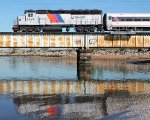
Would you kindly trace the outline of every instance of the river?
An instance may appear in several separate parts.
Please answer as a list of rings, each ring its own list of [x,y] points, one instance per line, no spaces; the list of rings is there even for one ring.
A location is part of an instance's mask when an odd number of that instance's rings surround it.
[[[144,120],[150,117],[150,105],[149,107],[150,99],[150,64],[135,64],[127,63],[124,61],[120,61],[102,60],[94,62],[90,68],[90,73],[82,70],[77,70],[76,59],[51,58],[42,58],[37,57],[33,58],[21,57],[0,57],[0,120],[49,120],[53,119],[60,120],[99,120],[111,120],[142,119]]]

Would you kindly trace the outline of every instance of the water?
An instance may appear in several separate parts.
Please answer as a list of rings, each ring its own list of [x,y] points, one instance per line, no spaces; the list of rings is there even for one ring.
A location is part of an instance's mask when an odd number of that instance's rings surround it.
[[[60,120],[95,120],[99,119],[106,120],[127,120],[133,119],[137,120],[139,119],[148,120],[150,116],[150,105],[149,107],[150,99],[150,69],[150,64],[146,64],[140,65],[131,64],[120,61],[94,61],[89,73],[81,70],[77,71],[76,60],[72,59],[52,58],[26,58],[4,57],[0,57],[0,64],[1,67],[0,72],[0,120],[49,120],[53,119]]]
[[[68,60],[60,58],[53,58],[50,60],[47,58],[25,58],[5,57],[1,57],[0,60],[0,67],[1,65],[0,74],[0,78],[1,80],[5,79],[16,80],[67,80],[65,79],[72,80],[78,80],[77,71],[76,60],[74,59],[70,59]],[[131,64],[123,62],[113,61],[109,61],[103,60],[105,61],[98,61],[94,63],[93,64],[91,74],[91,79],[98,80],[126,80],[130,79],[139,80],[150,80],[150,64],[140,65]]]
[[[46,58],[41,58],[43,59],[37,58],[22,58],[4,57],[0,59],[0,65],[2,69],[0,69],[0,79],[10,79],[10,80],[14,79],[21,80],[21,79],[25,80],[36,79],[40,80],[44,80],[55,79],[53,80],[60,79],[58,80],[65,79],[76,79],[76,66],[75,64],[69,65],[69,63],[66,67],[66,63],[59,63],[59,60],[58,63],[56,59],[54,59],[51,61]],[[69,70],[69,75],[68,73]]]

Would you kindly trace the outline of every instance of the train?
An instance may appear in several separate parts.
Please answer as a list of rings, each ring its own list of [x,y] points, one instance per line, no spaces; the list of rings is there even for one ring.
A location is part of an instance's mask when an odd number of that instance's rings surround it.
[[[25,10],[23,16],[18,16],[16,21],[14,21],[13,28],[13,32],[70,32],[74,31],[80,33],[89,33],[107,31],[150,31],[150,13],[107,13],[103,14],[102,10],[95,9],[91,10],[85,9],[87,10]]]

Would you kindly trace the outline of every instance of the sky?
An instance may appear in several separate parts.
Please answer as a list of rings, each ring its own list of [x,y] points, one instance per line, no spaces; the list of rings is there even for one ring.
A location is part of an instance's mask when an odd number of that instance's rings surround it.
[[[118,12],[139,13],[150,13],[150,0],[0,0],[1,1],[0,8],[0,32],[12,32],[13,20],[15,20],[17,16],[23,15],[24,14],[24,10],[31,9],[35,10],[42,9],[42,10],[47,9],[55,9],[53,10],[62,9],[99,9],[103,11],[103,13],[114,13]]]

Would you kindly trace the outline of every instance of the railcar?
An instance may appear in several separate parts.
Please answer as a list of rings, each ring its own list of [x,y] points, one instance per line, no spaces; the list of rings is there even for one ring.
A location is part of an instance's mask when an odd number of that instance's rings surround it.
[[[104,24],[104,28],[105,30],[114,31],[118,30],[123,31],[150,31],[150,14],[146,13],[148,14],[138,13],[106,13],[108,14],[104,14],[103,22]]]
[[[95,9],[97,10],[25,10],[25,11],[23,16],[18,16],[16,21],[14,22],[13,29],[14,32],[49,32],[53,31],[60,32],[66,31],[69,32],[70,30],[70,28],[74,28],[76,32],[90,32],[101,31],[103,26],[103,19],[102,12],[103,11]]]

